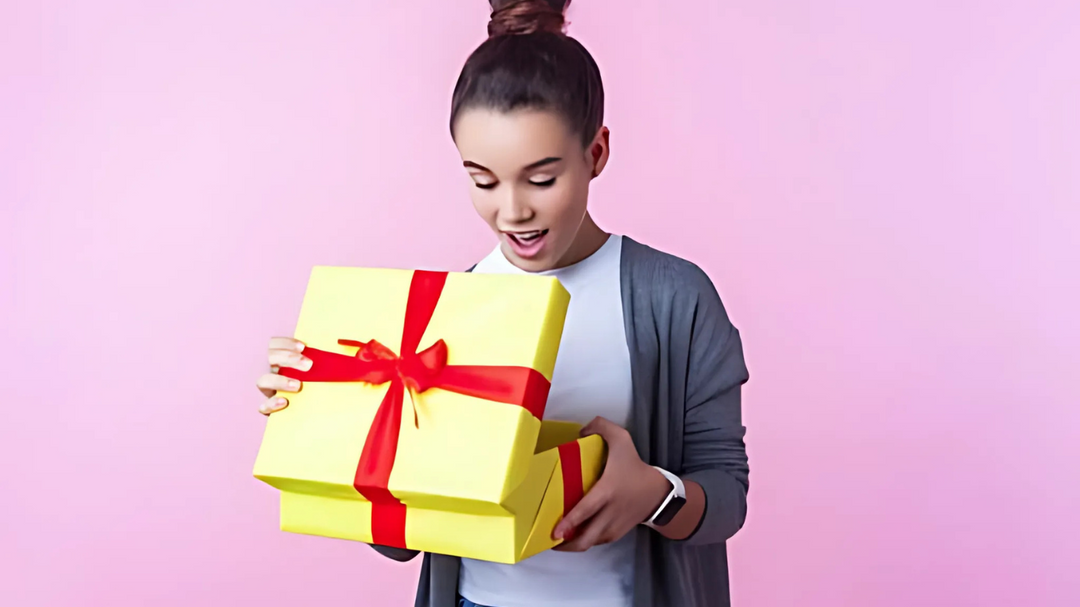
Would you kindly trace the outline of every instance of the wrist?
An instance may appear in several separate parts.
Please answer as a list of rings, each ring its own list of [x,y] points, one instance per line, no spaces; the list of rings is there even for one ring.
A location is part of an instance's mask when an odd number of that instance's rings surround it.
[[[686,489],[683,482],[678,476],[654,465],[653,470],[662,478],[663,492],[657,505],[643,524],[655,529],[669,524],[675,517],[686,503],[687,499]]]
[[[672,484],[656,467],[650,466],[645,474],[649,480],[649,501],[648,499],[649,510],[641,524],[647,524],[662,506],[667,499],[672,489]]]

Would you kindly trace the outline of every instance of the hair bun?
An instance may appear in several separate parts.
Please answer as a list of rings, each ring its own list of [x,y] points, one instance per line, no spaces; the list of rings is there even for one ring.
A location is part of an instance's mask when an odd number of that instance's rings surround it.
[[[571,0],[491,0],[492,13],[488,28],[489,37],[509,35],[524,35],[542,32],[564,34],[566,23],[564,13]]]

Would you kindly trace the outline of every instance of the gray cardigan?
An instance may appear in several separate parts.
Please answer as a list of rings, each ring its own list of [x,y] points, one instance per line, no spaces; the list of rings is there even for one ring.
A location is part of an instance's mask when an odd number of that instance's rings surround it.
[[[725,542],[740,529],[745,519],[749,472],[741,414],[741,387],[748,379],[739,333],[729,320],[715,287],[703,271],[687,261],[660,252],[624,237],[621,262],[622,296],[633,383],[633,412],[630,431],[642,460],[701,484],[706,497],[706,511],[698,528],[688,540],[672,541],[643,526],[632,532],[638,534],[634,584],[634,607],[718,607],[730,605]],[[415,605],[419,607],[456,607],[460,559],[425,553]],[[375,546],[380,553],[399,561],[411,560],[418,552]]]

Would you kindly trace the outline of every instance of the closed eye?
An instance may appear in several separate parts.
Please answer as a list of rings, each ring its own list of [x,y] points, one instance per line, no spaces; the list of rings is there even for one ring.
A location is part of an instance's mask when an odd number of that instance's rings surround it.
[[[552,178],[542,182],[530,181],[532,185],[540,187],[549,187],[555,184],[557,178]]]
[[[474,182],[476,187],[480,189],[489,190],[494,189],[498,184],[498,182],[490,183],[484,183]]]

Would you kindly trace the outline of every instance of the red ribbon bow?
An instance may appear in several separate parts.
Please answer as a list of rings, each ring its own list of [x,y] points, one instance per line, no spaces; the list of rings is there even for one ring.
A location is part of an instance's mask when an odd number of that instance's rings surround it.
[[[441,339],[433,345],[420,353],[399,357],[389,348],[375,340],[365,342],[343,339],[337,341],[342,345],[358,347],[356,358],[370,364],[370,371],[364,379],[356,380],[378,385],[400,379],[410,394],[411,398],[415,427],[419,428],[419,418],[417,410],[415,394],[424,392],[437,384],[439,375],[447,365],[448,351],[446,344]]]
[[[372,504],[372,528],[373,542],[380,545],[405,548],[406,506],[390,493],[388,483],[397,453],[405,391],[418,394],[434,388],[522,407],[541,420],[551,382],[536,370],[525,367],[448,365],[448,347],[442,340],[421,352],[417,350],[440,298],[447,276],[444,272],[415,271],[413,275],[405,315],[401,355],[376,341],[339,340],[339,344],[358,347],[357,353],[352,356],[305,347],[304,355],[312,360],[311,370],[281,369],[280,375],[309,382],[362,382],[375,385],[390,384],[368,432],[354,478],[354,488]],[[420,425],[413,397],[414,424]]]

